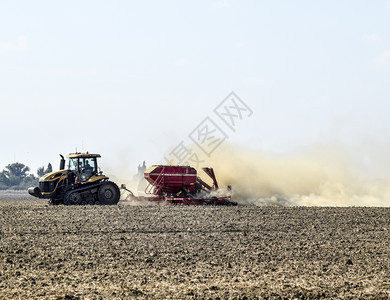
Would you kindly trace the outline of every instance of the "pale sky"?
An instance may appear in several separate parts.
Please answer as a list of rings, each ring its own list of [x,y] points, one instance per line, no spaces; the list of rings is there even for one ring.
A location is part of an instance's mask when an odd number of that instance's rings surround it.
[[[234,132],[224,128],[229,143],[253,150],[282,153],[316,144],[336,143],[363,150],[365,157],[390,156],[390,42],[390,1],[236,1],[232,0],[198,1],[6,1],[0,2],[0,124],[1,128],[0,171],[9,163],[17,161],[29,165],[33,174],[38,167],[51,162],[57,169],[60,153],[65,154],[76,150],[102,154],[102,164],[111,172],[130,172],[145,159],[147,164],[160,163],[163,156],[182,141],[189,143],[188,135],[208,116],[223,129],[223,125],[212,110],[233,91],[254,113],[240,121]],[[390,169],[390,159],[384,167]]]

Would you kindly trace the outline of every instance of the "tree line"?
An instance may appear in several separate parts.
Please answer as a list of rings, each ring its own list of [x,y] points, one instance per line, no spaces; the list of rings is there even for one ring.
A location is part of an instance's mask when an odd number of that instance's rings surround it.
[[[17,163],[8,164],[3,171],[0,172],[0,190],[21,190],[26,189],[32,186],[37,186],[40,177],[48,173],[52,172],[52,165],[49,163],[46,169],[44,166],[37,169],[37,176],[30,174],[30,168],[22,163],[16,162]]]

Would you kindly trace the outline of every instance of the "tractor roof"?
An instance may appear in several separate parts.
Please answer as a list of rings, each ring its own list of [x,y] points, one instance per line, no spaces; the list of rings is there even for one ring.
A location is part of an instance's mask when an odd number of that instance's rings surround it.
[[[99,154],[91,154],[87,152],[88,153],[71,153],[66,157],[69,158],[88,158],[101,157],[101,155]]]

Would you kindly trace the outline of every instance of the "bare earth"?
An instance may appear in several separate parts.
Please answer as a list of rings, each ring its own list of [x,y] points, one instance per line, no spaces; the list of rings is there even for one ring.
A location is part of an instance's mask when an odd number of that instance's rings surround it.
[[[131,206],[124,204],[111,207],[86,206],[80,207],[48,206],[46,202],[21,196],[11,198],[3,195],[0,200],[0,299],[48,298],[55,299],[200,298],[243,299],[248,298],[289,299],[326,298],[357,299],[390,299],[390,208],[374,208],[252,207],[248,206],[220,207]]]

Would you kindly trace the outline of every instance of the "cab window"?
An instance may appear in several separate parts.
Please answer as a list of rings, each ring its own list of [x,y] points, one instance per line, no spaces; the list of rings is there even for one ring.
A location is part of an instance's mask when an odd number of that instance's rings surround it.
[[[72,158],[68,160],[70,161],[69,162],[68,169],[72,171],[78,171],[78,158]]]
[[[88,172],[96,172],[96,162],[95,158],[84,158],[82,163],[82,167]]]

